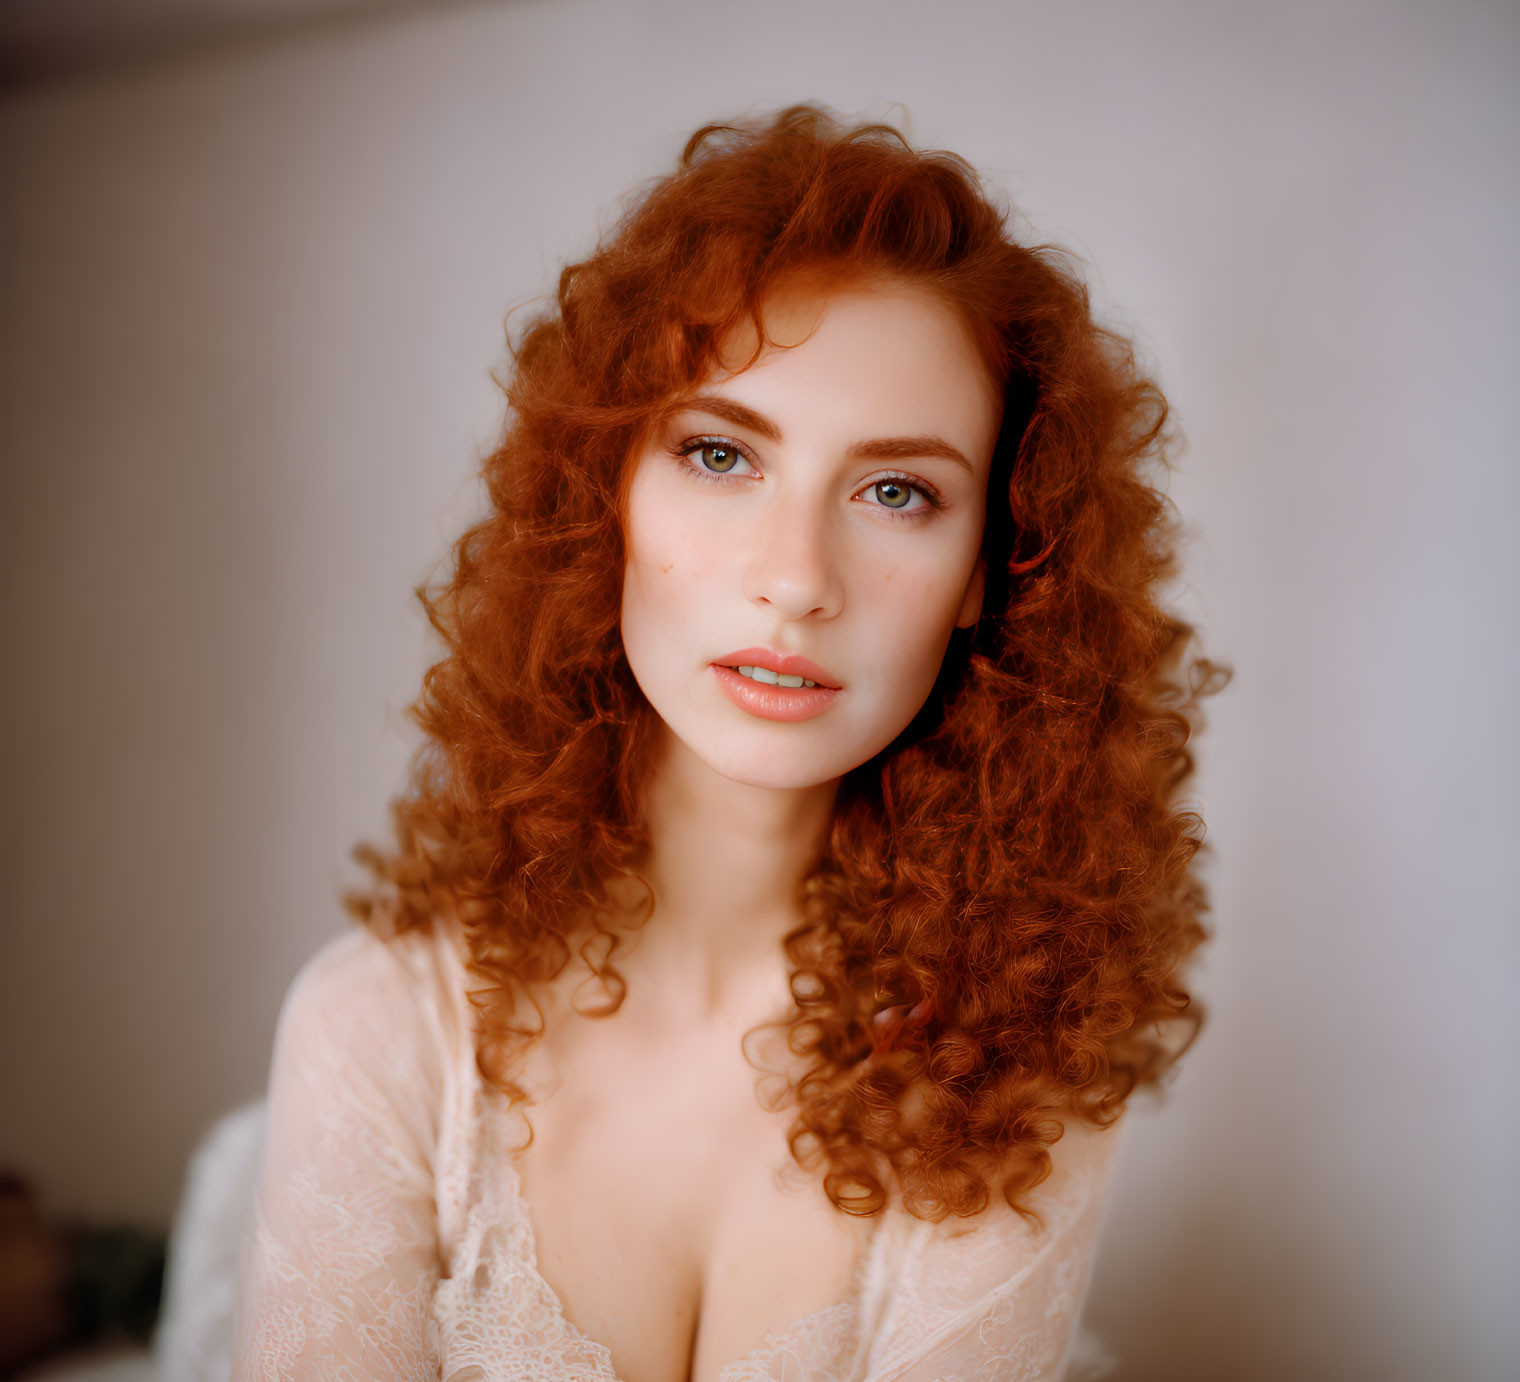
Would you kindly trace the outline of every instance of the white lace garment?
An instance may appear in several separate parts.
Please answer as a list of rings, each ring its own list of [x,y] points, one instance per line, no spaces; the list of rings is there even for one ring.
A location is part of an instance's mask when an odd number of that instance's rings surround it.
[[[609,1350],[577,1329],[538,1270],[534,1236],[511,1150],[522,1143],[521,1113],[480,1078],[474,1061],[465,966],[455,940],[441,927],[384,942],[359,929],[331,943],[307,964],[287,994],[275,1043],[267,1140],[256,1212],[242,1255],[232,1378],[374,1382],[378,1379],[431,1379],[454,1382],[618,1382]],[[1031,1197],[1045,1224],[1038,1230],[1003,1206],[970,1220],[920,1221],[893,1207],[878,1217],[847,1298],[790,1326],[721,1369],[718,1382],[934,1382],[938,1379],[1039,1382],[1062,1376],[1090,1272],[1103,1195],[1118,1134],[1073,1127],[1053,1151],[1057,1170]]]

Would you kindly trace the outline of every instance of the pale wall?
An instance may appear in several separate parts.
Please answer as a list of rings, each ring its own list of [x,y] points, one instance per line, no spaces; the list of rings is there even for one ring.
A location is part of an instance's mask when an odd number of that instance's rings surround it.
[[[379,831],[409,744],[401,716],[428,655],[411,587],[429,574],[474,501],[472,462],[497,425],[503,312],[547,288],[561,259],[588,247],[619,194],[669,163],[704,119],[809,97],[871,115],[900,100],[917,141],[957,149],[1010,192],[1041,235],[1070,243],[1102,269],[1098,296],[1140,333],[1191,439],[1172,492],[1195,531],[1186,605],[1238,678],[1214,707],[1198,791],[1211,823],[1218,936],[1200,980],[1214,1018],[1160,1114],[1137,1119],[1106,1233],[1090,1315],[1136,1380],[1499,1378],[1516,1352],[1517,954],[1511,879],[1516,832],[1517,201],[1517,12],[1505,4],[915,4],[718,6],[668,2],[454,7],[25,89],[0,100],[3,530],[6,917],[0,996],[1,1161],[32,1170],[64,1211],[163,1220],[194,1138],[217,1112],[260,1090],[279,996],[299,962],[343,924],[334,901],[351,841]]]

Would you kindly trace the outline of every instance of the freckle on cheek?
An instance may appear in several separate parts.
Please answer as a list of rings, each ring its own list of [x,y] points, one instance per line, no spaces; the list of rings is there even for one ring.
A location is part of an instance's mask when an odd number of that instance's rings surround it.
[[[662,574],[669,574],[674,568],[674,563],[673,562],[663,565],[660,569]]]

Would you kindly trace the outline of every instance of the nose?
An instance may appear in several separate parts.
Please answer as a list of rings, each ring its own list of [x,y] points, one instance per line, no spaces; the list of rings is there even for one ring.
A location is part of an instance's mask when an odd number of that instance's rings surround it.
[[[743,594],[754,603],[770,608],[789,621],[812,617],[831,618],[840,613],[845,595],[838,565],[837,538],[818,502],[771,502],[757,519],[751,534],[752,547],[746,559]]]

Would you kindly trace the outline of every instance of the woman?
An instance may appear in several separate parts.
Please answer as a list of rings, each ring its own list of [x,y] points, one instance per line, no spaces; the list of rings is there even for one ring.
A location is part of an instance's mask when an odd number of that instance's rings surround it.
[[[415,712],[427,736],[390,851],[361,850],[378,883],[352,903],[365,926],[315,957],[288,994],[276,1045],[262,1190],[239,1301],[239,1377],[716,1379],[1058,1377],[1086,1282],[1117,1120],[1132,1089],[1156,1080],[1192,1027],[1177,970],[1199,939],[1198,820],[1171,803],[1188,770],[1188,696],[1169,680],[1188,633],[1153,602],[1170,560],[1165,504],[1141,473],[1162,437],[1166,407],[1055,252],[1018,247],[965,164],[799,107],[760,127],[705,129],[591,258],[564,271],[556,301],[517,345],[506,437],[485,465],[492,511],[458,543],[452,581],[424,600],[449,652],[428,674]]]

